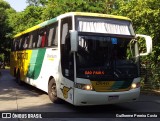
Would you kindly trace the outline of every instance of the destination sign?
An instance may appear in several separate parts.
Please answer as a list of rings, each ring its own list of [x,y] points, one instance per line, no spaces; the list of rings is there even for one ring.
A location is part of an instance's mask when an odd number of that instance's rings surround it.
[[[92,70],[88,70],[83,72],[85,73],[83,74],[88,75],[104,75],[106,73],[103,71],[96,71]]]

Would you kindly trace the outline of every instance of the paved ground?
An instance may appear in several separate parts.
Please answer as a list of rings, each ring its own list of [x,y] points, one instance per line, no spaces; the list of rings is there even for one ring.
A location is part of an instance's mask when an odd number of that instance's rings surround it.
[[[46,118],[45,120],[54,121],[52,120],[61,121],[74,121],[72,120],[85,121],[91,120],[94,121],[105,121],[108,119],[105,117],[113,117],[114,112],[118,112],[121,114],[125,113],[129,113],[134,114],[131,112],[136,112],[142,114],[146,112],[152,113],[155,112],[159,112],[160,115],[160,96],[148,95],[141,95],[139,101],[135,102],[119,104],[114,105],[96,106],[80,107],[76,107],[64,102],[65,103],[59,104],[54,104],[49,100],[48,95],[44,92],[37,89],[33,87],[28,85],[20,86],[15,82],[13,77],[9,74],[9,70],[0,70],[2,74],[1,73],[0,82],[0,112],[17,112],[22,113],[27,112],[31,112],[35,113],[40,112],[48,112],[47,115],[52,115],[52,117],[56,116],[56,118]],[[13,121],[26,121],[35,120],[37,121],[41,119],[0,119],[0,121]],[[124,120],[129,121],[134,120],[138,120],[134,118],[110,118],[109,120],[119,121]],[[159,119],[155,118],[145,118],[146,121],[159,121]],[[137,119],[141,121],[143,121],[144,119],[144,118]],[[69,118],[68,115],[72,117],[73,118]],[[74,118],[77,116],[79,118]],[[58,113],[53,113],[53,112],[57,112]],[[68,117],[66,118],[63,117]],[[104,117],[102,118],[99,117]]]

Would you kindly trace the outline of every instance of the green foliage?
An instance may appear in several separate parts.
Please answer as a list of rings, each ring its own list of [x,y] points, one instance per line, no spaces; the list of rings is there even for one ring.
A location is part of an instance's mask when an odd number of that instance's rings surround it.
[[[30,6],[38,6],[42,5],[42,6],[46,4],[47,2],[47,0],[26,0],[26,1],[29,5]]]
[[[0,29],[1,27],[0,32],[0,36],[1,34],[0,38],[1,48],[3,44],[2,44],[6,38],[5,35],[6,37],[6,32],[8,35],[8,32],[12,32],[9,30],[11,29],[8,23],[8,16],[10,15],[8,15],[11,10],[10,5],[5,2],[2,0],[0,0],[0,16],[1,14],[0,19]]]
[[[4,53],[0,54],[0,62],[3,62],[4,60]]]
[[[15,12],[10,6],[8,3],[2,0],[0,0],[0,29],[1,27],[0,32],[0,60],[8,60],[9,56],[10,41],[12,32],[12,27],[10,25],[9,21],[9,17],[12,12]],[[5,58],[4,55],[7,55]]]
[[[11,25],[14,29],[14,31],[12,32],[16,33],[20,32],[35,25],[40,23],[41,21],[42,23],[41,13],[42,15],[42,7],[40,6],[41,7],[35,6],[28,6],[24,11],[16,13],[17,14],[12,14],[10,17],[10,21]]]
[[[91,12],[102,13],[106,13],[106,0],[48,0],[48,2],[45,6],[45,8],[43,12],[43,17],[42,17],[44,20],[52,18],[57,16],[61,14],[63,14],[67,12]]]
[[[123,0],[117,0],[115,3],[116,8],[112,13],[114,14],[126,16],[132,19],[134,28],[136,32],[137,33],[149,35],[152,37],[153,41],[153,52],[149,56],[143,57],[141,59],[142,63],[146,65],[146,67],[151,68],[150,72],[148,73],[152,73],[152,76],[150,76],[149,80],[152,84],[153,87],[157,87],[158,84],[159,86],[160,75],[155,73],[159,70],[160,70],[157,65],[160,65],[160,39],[159,41],[160,35],[160,31],[159,33],[160,27],[160,16],[159,18],[160,12],[160,4],[159,0],[131,0],[128,2],[127,2]],[[140,42],[140,46],[143,47],[144,47],[144,43],[142,42]],[[149,65],[148,63],[149,61]]]

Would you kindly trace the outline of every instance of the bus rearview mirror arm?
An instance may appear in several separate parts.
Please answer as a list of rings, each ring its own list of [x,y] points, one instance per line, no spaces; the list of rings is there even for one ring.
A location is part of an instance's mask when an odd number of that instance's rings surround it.
[[[140,56],[145,56],[151,53],[152,51],[152,38],[151,37],[146,35],[136,34],[136,38],[139,37],[144,38],[146,43],[145,42],[147,51],[144,53],[140,53]]]
[[[70,31],[70,40],[71,48],[71,52],[77,52],[78,50],[78,32],[74,30],[70,30],[69,33]]]

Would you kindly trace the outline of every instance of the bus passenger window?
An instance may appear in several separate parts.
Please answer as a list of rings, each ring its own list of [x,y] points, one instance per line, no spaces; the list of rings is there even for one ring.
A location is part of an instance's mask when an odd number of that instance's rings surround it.
[[[38,38],[37,47],[40,47],[42,39],[42,36],[40,35],[38,35]]]
[[[22,48],[23,44],[23,40],[24,39],[20,38],[19,43],[19,50],[20,50],[24,49]]]
[[[56,26],[55,31],[55,33],[53,37],[53,41],[52,45],[57,46],[58,46],[58,26]]]
[[[36,41],[33,41],[33,43],[32,47],[35,48],[36,48]]]
[[[33,39],[33,35],[31,33],[29,41],[29,47],[27,48],[32,48]]]
[[[51,28],[49,31],[48,44],[48,46],[51,46],[53,38],[53,34],[55,33],[54,28]]]
[[[47,34],[46,31],[42,30],[41,29],[38,36],[38,40],[37,47],[44,47],[45,46],[47,37],[46,38]]]
[[[46,33],[45,31],[42,35],[41,46],[42,47],[46,46],[45,45],[46,37]]]
[[[54,23],[54,24],[50,26],[49,30],[48,41],[48,46],[57,46],[58,44],[58,23]]]
[[[36,44],[37,46],[38,37],[38,33],[39,32],[35,31],[31,34],[33,35],[33,39],[32,42],[33,40],[32,44],[32,48],[36,48],[37,47]]]
[[[26,49],[28,48],[29,42],[29,36],[26,36],[24,40],[23,48]]]
[[[18,43],[19,45],[19,40],[15,40],[14,46],[14,50],[17,51],[19,48]]]
[[[64,43],[65,45],[65,41],[68,31],[69,31],[68,27],[68,23],[64,23],[66,24],[63,24],[62,29],[62,41],[61,39],[63,45]]]

